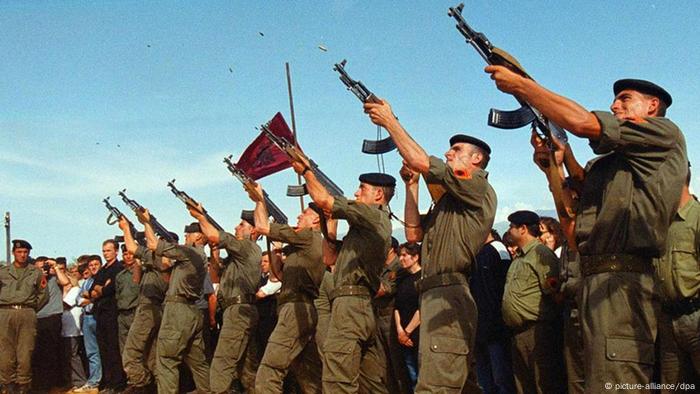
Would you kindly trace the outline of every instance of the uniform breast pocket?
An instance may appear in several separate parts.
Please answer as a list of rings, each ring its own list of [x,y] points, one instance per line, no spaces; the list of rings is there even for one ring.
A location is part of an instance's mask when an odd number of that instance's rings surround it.
[[[692,247],[674,246],[672,251],[673,271],[674,282],[677,286],[679,291],[686,297],[694,295],[694,290],[696,290],[700,281],[700,264],[697,253]]]

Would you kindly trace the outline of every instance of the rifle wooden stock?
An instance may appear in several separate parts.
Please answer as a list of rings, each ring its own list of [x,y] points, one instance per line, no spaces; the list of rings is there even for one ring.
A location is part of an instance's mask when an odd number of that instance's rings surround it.
[[[235,176],[243,184],[244,188],[247,192],[251,192],[257,194],[257,190],[255,188],[256,182],[242,171],[232,162],[230,155],[223,160],[231,174]],[[263,196],[259,196],[259,193],[256,197],[264,201],[269,215],[272,216],[276,223],[287,224],[288,222],[287,216],[282,211],[270,198],[266,191],[263,189]]]
[[[316,163],[307,156],[296,146],[283,137],[277,135],[272,132],[267,125],[262,125],[261,129],[269,140],[281,150],[286,153],[290,160],[309,164],[309,167],[319,181],[331,195],[338,196],[344,195],[342,189],[335,184],[326,174],[322,172]],[[293,185],[288,187],[287,196],[301,196],[308,193],[304,185]]]

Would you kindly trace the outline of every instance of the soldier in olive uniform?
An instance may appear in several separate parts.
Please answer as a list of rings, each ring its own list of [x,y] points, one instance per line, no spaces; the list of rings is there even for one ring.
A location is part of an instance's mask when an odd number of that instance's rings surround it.
[[[669,229],[666,254],[655,262],[662,299],[662,313],[659,320],[659,339],[660,347],[661,383],[669,384],[682,383],[694,384],[696,388],[700,387],[700,215],[700,202],[689,192],[690,168],[681,195],[680,207]],[[675,391],[662,388],[662,393]]]
[[[218,294],[218,301],[223,311],[223,321],[217,345],[212,362],[210,376],[212,393],[223,393],[229,390],[233,381],[239,379],[246,391],[254,391],[255,378],[254,363],[255,341],[251,339],[253,331],[257,325],[259,317],[254,304],[258,281],[261,275],[260,259],[262,251],[255,241],[259,238],[254,226],[252,218],[241,216],[241,222],[235,227],[235,235],[223,231],[219,231],[202,215],[203,207],[188,207],[191,215],[198,221],[209,242],[227,250],[228,257],[222,263],[224,267],[221,276]]]
[[[395,179],[389,175],[376,173],[360,175],[360,185],[355,194],[356,200],[350,201],[342,196],[333,197],[316,178],[307,161],[292,161],[293,169],[305,178],[309,195],[323,212],[330,212],[333,218],[347,220],[349,228],[336,260],[334,275],[334,287],[330,295],[332,307],[330,324],[323,348],[323,393],[354,393],[358,392],[387,393],[384,379],[385,358],[377,339],[376,322],[370,299],[380,288],[379,276],[383,268],[387,252],[390,248],[391,224],[387,205],[394,195]]]
[[[560,310],[556,304],[554,296],[557,291],[560,270],[559,261],[554,253],[539,241],[539,215],[530,211],[516,211],[509,216],[510,225],[509,232],[519,248],[517,255],[509,268],[506,280],[502,305],[503,320],[514,333],[512,344],[512,363],[517,393],[566,393],[561,346],[562,342],[560,319]]]
[[[500,66],[488,66],[486,70],[499,88],[529,102],[547,118],[577,136],[588,139],[594,152],[600,155],[587,164],[580,189],[575,221],[575,244],[578,248],[583,276],[582,293],[580,308],[584,346],[585,390],[591,393],[602,392],[606,383],[626,382],[646,384],[652,381],[655,358],[654,346],[660,305],[655,295],[652,257],[661,257],[665,248],[668,229],[679,205],[681,190],[687,174],[687,157],[685,140],[679,128],[664,115],[672,102],[670,94],[660,86],[644,80],[630,79],[618,80],[613,87],[615,97],[610,109],[613,113],[598,111],[590,112],[573,101],[549,91],[533,81]],[[562,164],[557,153],[557,167]],[[648,392],[644,389],[631,392]],[[572,192],[565,188],[564,193]]]
[[[474,137],[459,134],[450,138],[450,149],[445,153],[446,162],[427,154],[409,135],[400,124],[386,101],[380,99],[378,103],[366,103],[364,107],[372,122],[385,128],[396,144],[405,163],[401,174],[406,184],[406,200],[405,209],[406,237],[408,242],[422,242],[422,279],[418,283],[420,294],[420,314],[421,318],[419,352],[421,368],[416,389],[416,393],[451,392],[480,392],[476,377],[473,351],[475,342],[477,310],[467,282],[472,263],[492,227],[496,209],[496,196],[487,179],[488,174],[485,170],[492,152],[486,143]],[[424,175],[435,204],[425,220],[421,222],[418,210],[418,174]]]
[[[133,252],[128,251],[125,245],[122,245],[122,260],[123,270],[116,275],[115,282],[116,282],[115,295],[118,313],[119,343],[120,354],[123,354],[124,348],[129,330],[134,321],[135,311],[138,304],[139,288],[138,282],[135,282],[133,272],[136,268],[135,256]]]
[[[160,258],[162,267],[171,265],[169,259],[155,255],[155,253],[138,244],[134,239],[143,239],[144,233],[131,234],[129,223],[123,216],[119,221],[119,225],[124,233],[125,248],[138,259],[133,270],[134,280],[139,286],[138,305],[124,345],[122,356],[123,366],[128,379],[128,386],[124,393],[147,393],[148,389],[154,382],[154,375],[156,360],[156,339],[161,325],[163,302],[168,285],[164,277],[168,273],[161,273],[156,267],[154,260]],[[172,234],[176,240],[176,235]]]
[[[0,393],[28,393],[31,385],[31,356],[35,345],[36,323],[36,312],[48,302],[48,293],[46,289],[46,279],[42,271],[29,264],[29,254],[32,247],[26,240],[12,240],[12,250],[14,261],[5,266],[0,266],[0,350]]]
[[[156,374],[159,393],[177,393],[179,384],[179,366],[184,361],[191,371],[195,384],[200,392],[209,392],[209,372],[207,367],[202,336],[203,322],[202,315],[195,303],[199,299],[206,272],[206,257],[203,247],[207,241],[196,222],[185,227],[185,245],[180,245],[156,238],[150,219],[148,209],[137,213],[139,221],[144,224],[147,247],[157,255],[167,257],[172,265],[165,265],[162,260],[154,259],[154,265],[161,271],[171,269],[168,289],[165,298],[165,303],[160,330],[157,339],[157,351]]]
[[[282,393],[284,376],[291,369],[303,393],[321,393],[321,377],[322,367],[314,337],[317,321],[317,313],[313,303],[319,294],[319,289],[325,270],[322,258],[322,247],[323,239],[320,229],[320,215],[310,205],[297,218],[297,227],[292,227],[286,224],[269,223],[269,216],[263,200],[258,197],[263,195],[262,187],[258,184],[256,193],[249,193],[252,200],[256,203],[255,212],[256,231],[270,240],[288,244],[282,249],[286,257],[280,273],[278,262],[272,261],[270,265],[272,272],[283,283],[277,298],[278,321],[270,337],[256,377],[256,393]]]

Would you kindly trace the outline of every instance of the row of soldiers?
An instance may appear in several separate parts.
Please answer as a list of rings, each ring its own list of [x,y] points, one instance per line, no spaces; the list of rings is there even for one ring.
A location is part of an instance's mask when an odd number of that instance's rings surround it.
[[[388,393],[384,375],[386,359],[378,344],[373,298],[382,292],[381,276],[390,247],[391,225],[389,206],[397,183],[391,175],[376,173],[363,174],[354,200],[330,194],[318,180],[305,157],[290,158],[293,169],[304,179],[313,204],[300,215],[296,227],[269,222],[260,184],[247,189],[255,205],[253,223],[242,220],[233,234],[217,230],[207,219],[201,206],[187,207],[197,222],[187,228],[184,245],[157,238],[147,209],[136,213],[146,235],[143,246],[136,241],[125,216],[119,220],[127,249],[153,270],[152,280],[142,277],[142,291],[165,291],[157,345],[156,377],[159,393],[177,393],[178,364],[187,363],[201,392],[227,393],[234,379],[240,379],[246,391],[281,393],[283,379],[291,368],[304,391],[334,393]],[[670,223],[698,219],[684,211],[697,205],[683,192],[689,172],[685,141],[679,128],[664,116],[672,98],[662,87],[647,81],[628,79],[615,82],[612,112],[590,111],[504,67],[486,67],[499,88],[532,104],[543,115],[579,137],[588,139],[597,156],[585,168],[577,163],[569,146],[551,138],[548,144],[533,133],[534,161],[545,173],[550,185],[564,184],[563,191],[551,186],[556,201],[569,204],[558,212],[567,237],[568,255],[575,257],[581,266],[581,287],[573,299],[579,314],[583,341],[584,390],[593,394],[607,388],[606,384],[652,383],[655,348],[661,310],[654,274],[654,258],[661,258],[658,270],[668,272],[664,304],[674,332],[681,323],[698,325],[698,228],[694,223],[673,238],[668,238]],[[405,185],[405,235],[409,242],[422,242],[422,276],[416,287],[420,293],[420,373],[415,393],[481,392],[473,365],[477,309],[469,288],[470,269],[492,226],[496,210],[496,196],[485,171],[493,151],[484,141],[461,133],[452,137],[444,160],[428,155],[402,127],[386,100],[363,104],[371,120],[388,131],[405,163],[399,173]],[[283,284],[278,298],[279,318],[257,372],[246,368],[246,351],[258,317],[253,304],[258,277],[260,249],[256,242],[260,235],[285,243],[284,260],[272,263]],[[200,295],[206,260],[203,248],[209,242],[227,251],[218,297],[225,314],[219,340],[210,369],[205,365],[201,335],[203,320],[193,304]],[[37,304],[42,287],[40,276],[28,270],[20,274],[20,257],[13,265],[0,271],[0,311],[2,319],[10,320]],[[540,316],[524,314],[507,320],[520,337],[535,338],[520,353],[542,355],[534,347],[540,334]],[[518,392],[548,392],[541,357],[525,357],[523,369],[535,374],[529,379],[516,380]],[[326,276],[331,313],[320,352],[313,340],[318,318],[314,302]],[[418,211],[420,176],[427,182],[433,204],[425,216]],[[561,285],[550,274],[538,276],[542,283],[534,289],[549,297],[560,291]],[[672,332],[677,352],[697,348],[697,329],[691,338]],[[340,244],[335,241],[329,220],[346,220],[350,228]],[[142,383],[133,378],[143,359],[135,354],[136,363],[124,362],[132,390],[139,391]],[[2,365],[2,384],[12,383],[20,356]],[[16,275],[27,275],[28,289],[18,288]],[[522,261],[539,248],[521,248]],[[662,382],[677,382],[671,374],[662,373]],[[331,277],[324,273],[326,264],[335,264]],[[522,230],[528,224],[513,220],[512,227]],[[141,322],[138,309],[132,331]],[[648,392],[644,385],[632,392]],[[12,294],[25,294],[22,300]]]

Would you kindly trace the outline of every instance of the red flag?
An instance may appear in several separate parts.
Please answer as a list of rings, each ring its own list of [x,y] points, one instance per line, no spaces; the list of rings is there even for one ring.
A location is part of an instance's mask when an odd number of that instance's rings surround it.
[[[256,180],[291,167],[288,156],[276,146],[262,133],[247,147],[235,165],[252,179]],[[276,135],[283,137],[289,141],[294,141],[293,136],[281,113],[278,112],[268,124],[269,129]]]

